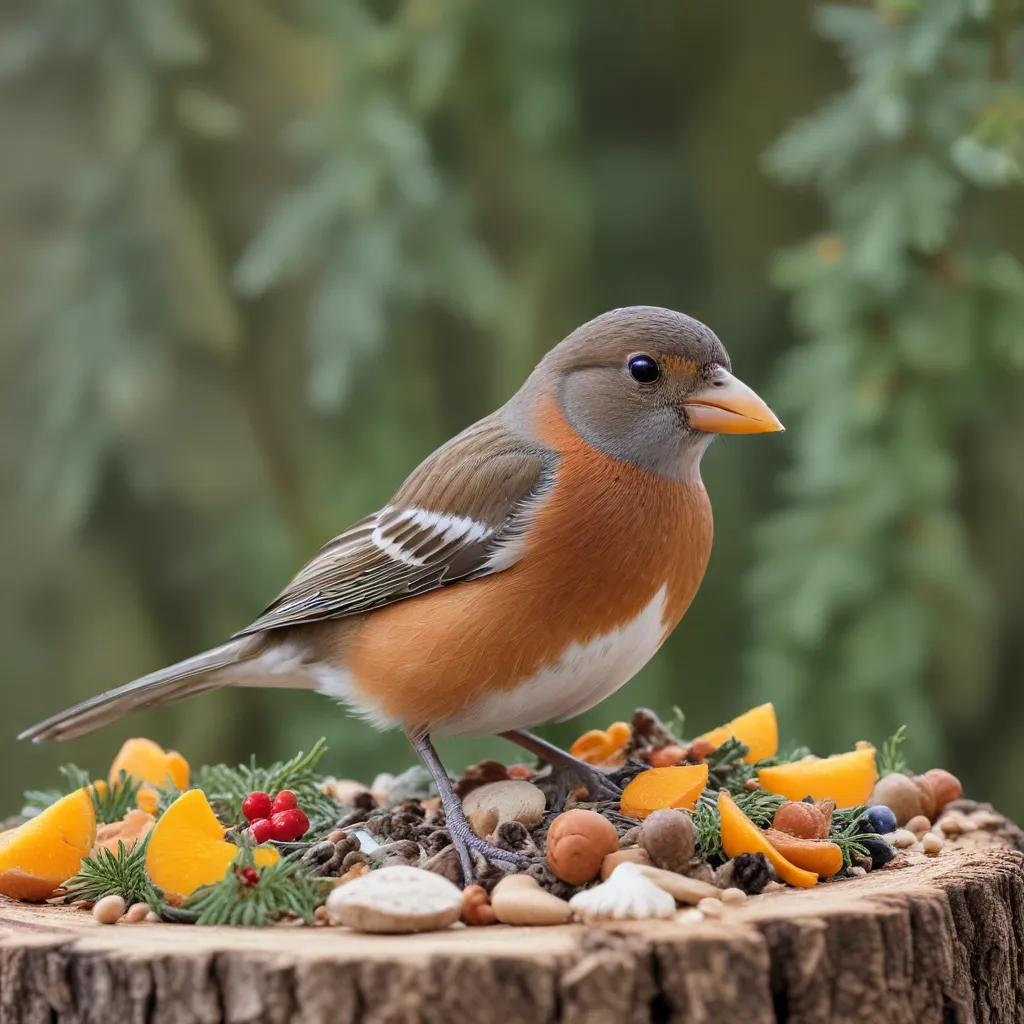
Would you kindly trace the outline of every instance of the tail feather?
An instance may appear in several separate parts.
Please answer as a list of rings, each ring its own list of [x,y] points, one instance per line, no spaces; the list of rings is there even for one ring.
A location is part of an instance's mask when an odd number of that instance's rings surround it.
[[[246,658],[253,647],[251,640],[233,640],[225,644],[145,676],[125,685],[94,697],[61,712],[21,733],[18,739],[30,739],[36,742],[47,740],[67,740],[89,733],[131,712],[181,699],[222,685],[224,681],[220,674],[222,670]]]

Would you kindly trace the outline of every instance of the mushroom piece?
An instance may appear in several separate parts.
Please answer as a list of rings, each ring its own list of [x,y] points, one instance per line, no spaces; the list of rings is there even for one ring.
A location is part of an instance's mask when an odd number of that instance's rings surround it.
[[[463,800],[463,809],[475,833],[482,838],[489,837],[502,822],[517,821],[531,829],[539,824],[544,815],[546,800],[543,792],[531,783],[517,780],[504,780],[483,785],[472,790]]]
[[[640,920],[652,918],[668,919],[674,915],[676,907],[674,898],[645,876],[643,867],[635,864],[625,863],[619,865],[607,880],[595,887],[577,894],[569,901],[569,905],[579,918],[585,922],[613,920]]]

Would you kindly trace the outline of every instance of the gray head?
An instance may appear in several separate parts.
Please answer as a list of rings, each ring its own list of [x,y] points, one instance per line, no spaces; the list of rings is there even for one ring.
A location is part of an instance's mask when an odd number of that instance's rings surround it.
[[[589,444],[607,454],[663,476],[686,479],[697,475],[701,455],[716,433],[757,433],[784,429],[762,399],[731,374],[731,363],[723,345],[710,328],[686,315],[665,308],[640,306],[618,309],[595,318],[574,331],[543,359],[523,390],[553,389],[568,422]]]

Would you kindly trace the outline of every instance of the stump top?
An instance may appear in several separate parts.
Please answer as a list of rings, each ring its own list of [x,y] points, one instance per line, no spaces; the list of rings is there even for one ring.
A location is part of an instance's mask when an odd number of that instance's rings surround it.
[[[542,1022],[727,1021],[743,1015],[744,1024],[843,1022],[1017,1021],[1024,1018],[1024,854],[996,847],[951,851],[933,860],[906,854],[886,870],[809,890],[770,892],[727,910],[725,919],[685,925],[668,921],[546,928],[463,928],[412,936],[368,936],[328,927],[236,929],[157,924],[102,926],[81,910],[0,902],[0,1022],[24,1022],[267,1022],[323,1024],[345,1021]]]

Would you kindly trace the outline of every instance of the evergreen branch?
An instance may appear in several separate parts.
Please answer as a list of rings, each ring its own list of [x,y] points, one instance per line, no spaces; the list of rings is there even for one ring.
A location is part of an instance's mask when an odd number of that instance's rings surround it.
[[[876,833],[866,833],[862,831],[863,819],[867,809],[863,806],[834,811],[828,840],[841,848],[844,867],[851,867],[854,856],[863,857],[871,855],[863,844],[864,839],[878,838]]]
[[[128,905],[144,902],[155,908],[159,906],[160,900],[156,890],[149,878],[145,868],[148,836],[128,847],[119,839],[116,854],[106,847],[100,847],[83,861],[78,873],[66,883],[67,892],[65,902],[85,901],[93,903],[107,895],[120,894]]]
[[[275,763],[265,768],[257,767],[253,758],[248,766],[243,764],[232,768],[224,764],[202,767],[197,774],[196,786],[205,793],[219,819],[226,824],[237,824],[244,820],[241,803],[251,792],[262,791],[274,795],[283,789],[290,789],[295,793],[298,804],[310,820],[310,832],[316,835],[333,828],[338,818],[338,806],[333,799],[320,792],[319,786],[322,778],[313,771],[327,749],[326,740],[321,737],[308,753],[301,752],[289,760]]]
[[[97,823],[115,823],[120,821],[138,805],[138,794],[143,785],[142,781],[137,781],[122,769],[116,781],[100,786],[90,785]]]
[[[718,793],[709,787],[703,791],[691,816],[695,827],[696,850],[701,859],[707,861],[724,855],[721,842],[721,821],[717,803]],[[759,828],[769,827],[778,808],[786,802],[786,798],[760,790],[742,791],[732,794],[736,806]]]
[[[195,924],[202,925],[265,926],[287,915],[294,915],[310,921],[316,908],[322,901],[319,885],[298,862],[286,857],[262,869],[255,868],[251,847],[247,843],[240,850],[223,881],[203,888],[187,900],[183,910],[195,916]]]

